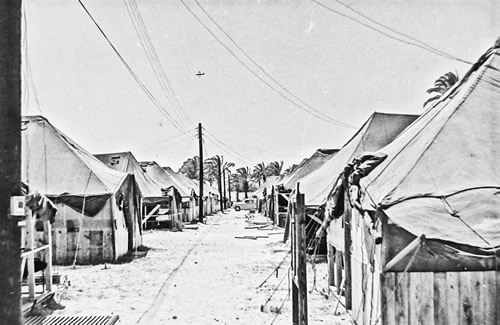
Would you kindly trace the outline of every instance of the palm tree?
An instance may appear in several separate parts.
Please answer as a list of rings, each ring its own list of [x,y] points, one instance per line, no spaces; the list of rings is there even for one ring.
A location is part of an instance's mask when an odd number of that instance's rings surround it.
[[[218,174],[218,164],[216,159],[213,159],[216,157],[211,157],[213,158],[207,158],[204,162],[204,180],[205,180],[212,186],[214,182],[218,180],[219,175]]]
[[[281,174],[283,167],[283,161],[277,162],[279,161],[273,161],[275,162],[271,162],[267,165],[266,169],[268,172],[267,176],[278,176]]]
[[[240,201],[239,200],[239,192],[241,189],[240,179],[239,174],[230,174],[230,182],[233,189],[236,190],[236,202]],[[231,188],[230,189],[231,191]]]
[[[426,107],[426,105],[435,101],[438,99],[455,84],[459,81],[459,77],[457,72],[447,72],[447,73],[438,78],[434,83],[434,86],[426,90],[427,93],[433,96],[426,100],[423,106]]]
[[[199,156],[195,156],[191,158],[189,158],[183,162],[182,166],[180,167],[179,171],[191,179],[199,179],[199,175],[200,161]]]
[[[257,182],[258,182],[259,187],[261,185],[261,181],[264,182],[266,181],[267,174],[268,172],[266,168],[266,166],[264,162],[260,162],[262,163],[258,163],[254,168],[252,174],[252,179],[253,179]]]
[[[226,187],[226,174],[227,172],[229,176],[231,172],[230,169],[236,165],[233,163],[227,162],[223,162],[223,159],[221,160],[222,164],[222,181],[224,189],[224,209],[228,208],[227,207]],[[229,200],[230,198],[230,188],[229,190]]]
[[[238,173],[242,186],[242,190],[243,190],[245,194],[245,198],[248,198],[249,182],[250,170],[248,166],[244,166],[246,167],[241,167],[236,170],[237,174]]]
[[[224,201],[223,191],[222,176],[222,160],[221,156],[217,155],[214,155],[216,156],[207,159],[206,161],[206,165],[211,176],[216,178],[218,185],[218,189],[220,197],[220,208],[223,213],[224,209],[224,205],[223,207]]]

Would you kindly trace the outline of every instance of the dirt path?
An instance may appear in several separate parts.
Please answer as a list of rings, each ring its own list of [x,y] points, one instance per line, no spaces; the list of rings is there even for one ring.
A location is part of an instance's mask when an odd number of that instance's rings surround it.
[[[276,231],[245,229],[245,212],[232,212],[222,215],[210,216],[206,225],[199,225],[198,230],[185,230],[181,232],[158,231],[148,232],[144,238],[144,243],[151,248],[147,256],[125,264],[102,265],[61,269],[72,281],[72,285],[64,295],[63,304],[68,307],[59,314],[104,314],[115,313],[120,316],[120,324],[131,325],[170,324],[272,324],[291,324],[290,300],[284,301],[288,294],[288,276],[289,257],[285,260],[277,275],[273,274],[262,286],[258,288],[287,254],[288,244],[281,243],[282,234],[275,235]],[[309,296],[310,324],[347,324],[345,316],[334,316],[335,301],[327,299],[319,293],[326,290],[326,264],[316,264],[317,291],[313,291]],[[234,238],[243,235],[269,236],[255,240]],[[312,287],[314,272],[310,269],[309,281]]]

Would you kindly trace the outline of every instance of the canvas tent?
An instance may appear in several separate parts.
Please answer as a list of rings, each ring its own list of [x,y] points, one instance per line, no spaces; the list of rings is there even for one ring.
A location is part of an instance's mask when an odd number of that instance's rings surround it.
[[[100,161],[110,168],[115,170],[133,174],[142,194],[141,203],[142,226],[145,227],[147,222],[158,219],[162,214],[166,218],[174,211],[179,209],[181,197],[173,186],[168,186],[160,183],[150,177],[143,169],[131,152],[119,152],[117,153],[108,153],[95,155]]]
[[[133,174],[142,194],[144,203],[147,204],[155,204],[163,202],[168,202],[168,196],[165,194],[169,193],[169,188],[165,185],[158,182],[150,177],[143,169],[131,152],[120,152],[118,153],[111,153],[97,154],[94,156],[107,166],[112,169],[126,173]]]
[[[312,156],[304,160],[295,168],[293,172],[283,178],[278,184],[282,184],[285,190],[295,190],[297,182],[321,167],[324,164],[330,160],[340,149],[317,149]]]
[[[271,192],[271,187],[275,185],[277,180],[279,179],[279,176],[269,176],[265,179],[267,180],[260,185],[260,187],[252,194],[258,198],[263,198],[264,196],[264,192],[266,192],[268,196]]]
[[[343,171],[344,167],[352,158],[361,153],[367,151],[376,151],[389,143],[400,133],[418,117],[414,115],[395,114],[374,112],[349,141],[329,160],[317,169],[300,179],[300,192],[305,194],[305,202],[307,206],[319,206],[325,202],[328,194],[335,185],[336,177]]]
[[[269,208],[268,208],[271,213],[271,217],[276,225],[283,226],[287,217],[290,193],[296,189],[297,182],[299,181],[319,168],[333,157],[338,151],[338,149],[318,149],[308,158],[303,159],[293,170],[291,173],[284,175],[277,180],[275,185],[270,192],[271,196],[271,202],[268,202]]]
[[[22,119],[22,181],[32,189],[36,189],[55,203],[58,210],[53,227],[53,262],[57,264],[69,264],[75,262],[81,264],[90,264],[113,261],[143,243],[140,225],[139,204],[140,193],[133,175],[111,170],[56,128],[42,116],[29,116]]]
[[[175,188],[178,192],[180,196],[179,203],[179,211],[182,221],[192,221],[196,217],[192,207],[195,198],[195,194],[194,190],[190,185],[185,183],[173,174],[169,173],[164,169],[157,163],[153,161],[149,161],[145,162],[140,162],[140,164],[147,175],[158,182],[166,185],[166,186]],[[182,207],[186,207],[185,209]]]
[[[352,302],[353,314],[358,314],[357,324],[370,324],[373,318],[380,319],[382,324],[418,323],[429,324],[498,324],[500,320],[500,199],[498,195],[500,188],[500,168],[498,164],[500,157],[500,131],[497,124],[500,116],[500,49],[489,49],[460,81],[395,140],[375,154],[360,157],[349,165],[344,180],[351,190],[346,195],[355,208],[348,212],[350,204],[345,204],[346,210],[340,217],[351,225],[345,234],[352,243],[349,256],[352,271],[345,271],[352,279]],[[342,205],[333,194],[329,201],[329,206]]]

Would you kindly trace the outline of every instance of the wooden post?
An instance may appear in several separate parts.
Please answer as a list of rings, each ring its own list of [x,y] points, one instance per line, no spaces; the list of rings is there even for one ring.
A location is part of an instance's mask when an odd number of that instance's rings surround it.
[[[304,198],[304,194],[300,194],[299,189],[299,183],[295,193],[295,199],[289,205],[292,211],[290,215],[291,227],[291,249],[292,263],[291,268],[292,280],[292,320],[294,325],[307,325],[308,321],[307,292],[307,275],[306,252],[306,220]]]
[[[328,275],[328,282],[329,286],[335,286],[335,274],[336,276],[335,268],[336,264],[335,253],[335,249],[332,245],[327,242],[327,247]]]
[[[16,325],[22,325],[21,300],[21,231],[18,225],[18,221],[9,216],[11,196],[17,196],[22,195],[21,186],[21,55],[21,10],[22,0],[0,0],[0,135],[0,268],[0,319],[3,324]]]
[[[52,230],[51,226],[50,221],[44,221],[44,233],[46,242],[48,246],[47,251],[46,257],[46,261],[47,265],[45,275],[46,290],[48,291],[52,291],[52,256],[53,252],[52,247]]]
[[[29,301],[33,301],[35,298],[35,277],[34,272],[35,274],[34,263],[34,254],[29,254],[26,258],[28,275],[27,273],[28,293],[28,297]],[[26,237],[27,241],[25,251],[29,252],[34,249],[34,225],[35,221],[31,210],[28,210],[26,218]]]
[[[345,287],[345,305],[346,309],[352,309],[352,285],[351,262],[351,247],[352,243],[351,238],[351,229],[352,211],[350,203],[350,199],[348,195],[345,195],[344,202],[345,211],[344,212],[344,265]],[[348,193],[348,191],[345,192]]]
[[[198,125],[199,148],[199,212],[198,221],[203,224],[203,215],[204,217],[203,210],[203,148],[202,129],[202,125],[200,122]]]

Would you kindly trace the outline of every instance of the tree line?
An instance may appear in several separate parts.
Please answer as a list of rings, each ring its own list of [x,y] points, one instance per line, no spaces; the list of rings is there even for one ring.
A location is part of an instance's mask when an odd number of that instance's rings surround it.
[[[283,161],[274,161],[266,163],[262,162],[252,167],[244,166],[236,168],[234,163],[230,162],[224,160],[223,156],[216,155],[203,161],[203,176],[204,182],[212,186],[216,184],[221,198],[227,198],[231,201],[231,192],[236,192],[236,196],[235,200],[239,202],[239,193],[244,193],[244,197],[248,199],[248,193],[256,190],[262,183],[266,181],[269,176],[280,176],[283,172]],[[195,180],[199,180],[200,160],[199,156],[194,156],[184,161],[179,171],[188,177]],[[285,171],[290,172],[290,167]]]

